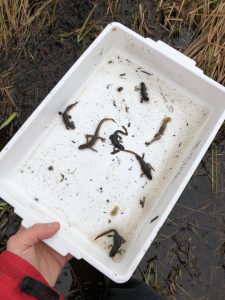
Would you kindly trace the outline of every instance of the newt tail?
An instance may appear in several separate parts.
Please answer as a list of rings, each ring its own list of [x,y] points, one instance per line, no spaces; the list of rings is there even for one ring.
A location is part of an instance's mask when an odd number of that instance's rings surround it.
[[[92,135],[86,134],[86,143],[79,146],[78,148],[82,150],[82,149],[86,149],[88,148],[92,150],[97,152],[97,150],[93,148],[94,145],[97,141],[99,139],[104,142],[105,140],[105,139],[99,136],[99,132],[102,125],[105,121],[111,121],[115,122],[115,120],[111,118],[103,118],[99,123],[95,131],[94,135]]]

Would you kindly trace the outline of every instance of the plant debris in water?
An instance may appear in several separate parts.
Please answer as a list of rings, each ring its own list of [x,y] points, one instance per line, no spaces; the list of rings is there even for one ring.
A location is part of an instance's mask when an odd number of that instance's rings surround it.
[[[152,223],[159,218],[158,217],[158,216],[155,217],[149,222]]]
[[[111,216],[116,216],[118,214],[119,208],[118,206],[115,206],[110,213]]]
[[[118,90],[116,91],[121,92],[123,89],[123,87],[120,87],[116,89]]]

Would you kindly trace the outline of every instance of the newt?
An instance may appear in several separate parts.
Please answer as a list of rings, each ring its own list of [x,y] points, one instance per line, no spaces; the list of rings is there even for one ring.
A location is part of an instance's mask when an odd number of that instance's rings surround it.
[[[143,155],[141,156],[134,152],[135,151],[127,150],[126,149],[122,151],[127,152],[133,154],[135,156],[139,163],[142,171],[141,178],[144,174],[149,180],[152,180],[152,176],[151,171],[153,170],[154,172],[154,168],[150,165],[152,164],[146,162],[144,159],[145,154],[143,152]]]
[[[148,146],[154,142],[160,139],[164,133],[165,129],[166,129],[167,125],[171,120],[171,118],[169,117],[165,117],[163,120],[158,132],[156,133],[151,141],[147,142],[145,142],[145,145]]]
[[[144,82],[141,82],[140,87],[141,88],[137,88],[137,87],[134,89],[139,90],[140,90],[141,98],[141,103],[144,102],[148,102],[149,100],[149,99],[146,86]]]
[[[143,209],[144,208],[146,197],[143,197],[143,198],[139,200],[140,205]]]
[[[111,121],[115,122],[115,120],[111,118],[105,118],[101,120],[97,126],[96,130],[95,131],[94,135],[92,135],[86,134],[86,143],[79,146],[78,148],[81,149],[86,149],[88,148],[92,150],[97,152],[97,150],[93,148],[94,145],[97,141],[99,138],[103,143],[105,140],[105,138],[100,137],[99,134],[100,129],[102,125],[105,121]]]
[[[119,152],[120,150],[124,150],[124,146],[122,144],[122,137],[118,134],[128,135],[128,134],[127,130],[125,126],[122,126],[122,127],[124,131],[120,130],[116,130],[112,135],[110,135],[109,139],[111,140],[112,144],[114,147],[113,152],[111,152],[111,154],[115,154]]]
[[[62,113],[63,112],[59,112],[59,115],[62,115],[62,118],[65,125],[66,129],[75,129],[75,127],[74,122],[70,120],[71,118],[70,114],[69,116],[68,113],[78,102],[76,102],[68,106],[64,112]]]
[[[122,244],[126,242],[124,238],[120,235],[119,234],[116,229],[112,229],[107,231],[106,231],[97,236],[95,239],[96,240],[101,237],[107,234],[109,238],[110,237],[113,237],[113,244],[111,249],[109,253],[109,257],[113,257],[118,253],[120,248]],[[114,235],[109,235],[108,234],[112,232],[113,234]]]

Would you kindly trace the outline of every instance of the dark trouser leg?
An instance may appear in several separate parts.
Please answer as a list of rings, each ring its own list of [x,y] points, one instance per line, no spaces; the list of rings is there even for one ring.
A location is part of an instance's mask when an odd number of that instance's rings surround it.
[[[123,284],[117,284],[109,281],[105,282],[107,287],[103,297],[103,300],[165,300],[167,299],[152,288],[146,285],[145,283],[133,278],[132,277],[129,281]]]

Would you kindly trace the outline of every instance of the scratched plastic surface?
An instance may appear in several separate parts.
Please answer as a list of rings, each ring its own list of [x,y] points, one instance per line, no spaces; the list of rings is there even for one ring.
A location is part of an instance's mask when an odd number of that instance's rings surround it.
[[[83,88],[77,93],[74,89],[74,96],[60,109],[63,110],[71,103],[78,101],[78,105],[69,112],[76,126],[76,130],[67,130],[63,124],[61,116],[56,114],[47,135],[29,157],[17,171],[13,180],[16,186],[30,196],[30,205],[61,221],[71,231],[79,230],[91,245],[100,249],[104,255],[108,255],[111,240],[107,237],[101,238],[94,242],[94,238],[103,231],[114,228],[128,241],[123,245],[122,249],[126,250],[131,240],[136,236],[152,208],[160,199],[160,195],[166,187],[174,171],[174,167],[183,159],[196,131],[200,130],[207,118],[208,110],[205,104],[195,101],[184,91],[161,80],[154,70],[134,62],[133,58],[113,50],[105,56],[101,63],[91,75],[87,78]],[[144,176],[140,177],[141,172],[140,167],[134,156],[123,152],[113,155],[111,153],[113,149],[109,137],[115,130],[120,129],[122,125],[128,129],[128,136],[122,136],[125,148],[135,151],[140,155],[145,152],[145,160],[151,163],[155,171],[152,172],[153,180],[149,180]],[[105,117],[114,118],[116,123],[109,121],[104,123],[100,131],[100,136],[106,138],[105,142],[98,141],[94,146],[98,153],[89,149],[79,150],[78,146],[85,142],[85,134],[93,134],[99,121]],[[172,118],[161,139],[146,147],[145,142],[153,138],[159,129],[165,116]],[[139,88],[142,81],[146,84],[149,99],[148,103],[140,103],[140,92]],[[116,205],[119,209],[116,215],[112,217],[111,212]],[[114,261],[120,261],[125,254],[115,256]],[[144,209],[139,203],[145,196],[145,202]],[[54,170],[48,170],[51,165]],[[123,88],[120,92],[116,89]]]

